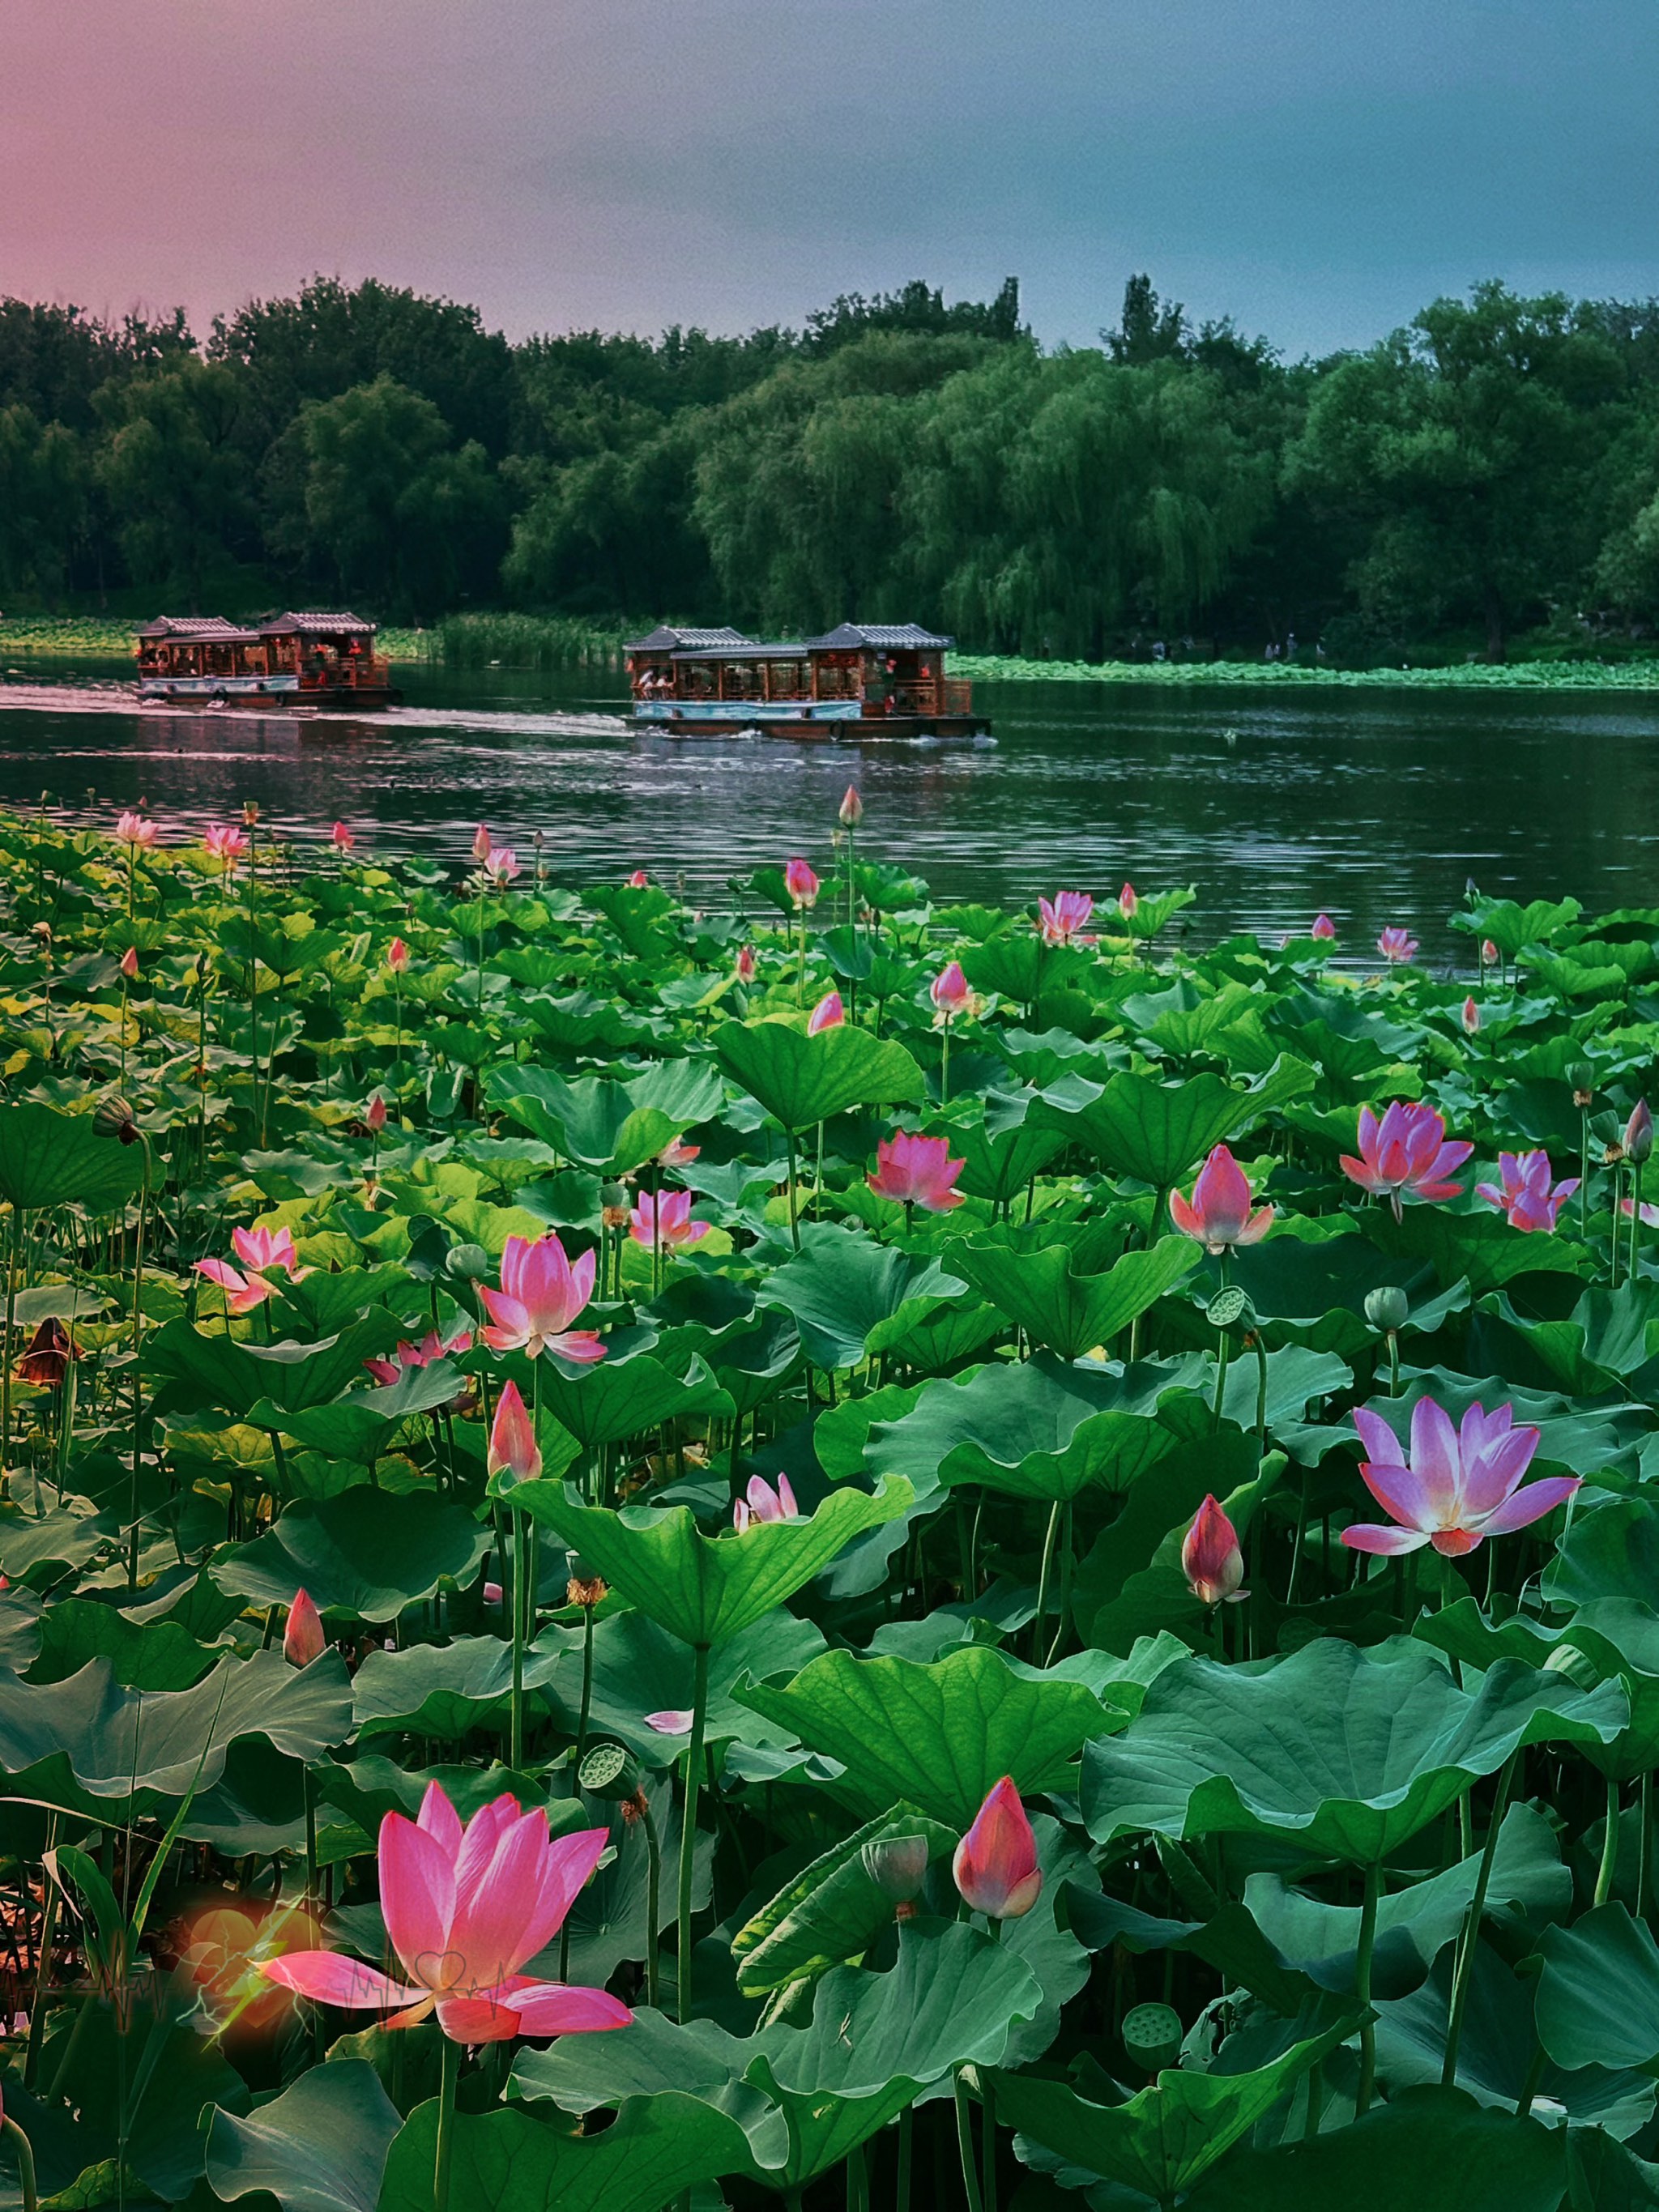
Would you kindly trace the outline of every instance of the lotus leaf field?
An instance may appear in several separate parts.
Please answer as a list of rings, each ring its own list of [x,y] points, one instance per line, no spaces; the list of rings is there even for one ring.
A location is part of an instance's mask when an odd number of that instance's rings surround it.
[[[281,844],[248,817],[173,843],[144,820],[0,823],[0,1212],[6,1351],[0,1375],[2,2190],[27,2206],[247,2204],[251,2212],[647,2212],[762,2207],[1556,2212],[1658,2205],[1659,1179],[1646,1101],[1659,1060],[1659,911],[1482,899],[1346,946],[1322,915],[1302,936],[1167,951],[1190,891],[948,908],[879,857],[854,793],[817,842],[700,913],[641,872],[578,894],[481,832],[452,870],[377,858],[344,829]]]

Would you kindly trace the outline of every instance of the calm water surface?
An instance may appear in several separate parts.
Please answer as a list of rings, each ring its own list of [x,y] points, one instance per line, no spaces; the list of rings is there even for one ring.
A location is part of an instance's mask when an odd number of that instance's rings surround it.
[[[796,744],[752,737],[673,741],[635,735],[621,719],[617,681],[605,673],[404,673],[405,708],[365,720],[142,712],[118,689],[118,673],[36,666],[0,684],[0,801],[100,819],[141,800],[168,827],[194,831],[253,799],[277,833],[315,834],[339,816],[352,821],[364,845],[462,860],[478,820],[525,851],[540,830],[556,878],[579,884],[646,867],[712,905],[729,877],[799,850],[825,867],[836,807],[849,779],[865,798],[864,851],[915,869],[940,898],[1022,902],[1064,885],[1113,896],[1127,876],[1144,889],[1192,882],[1194,935],[1303,928],[1323,906],[1354,945],[1389,921],[1413,926],[1432,957],[1453,950],[1443,921],[1472,874],[1484,890],[1528,896],[1572,893],[1594,908],[1659,899],[1659,702],[1637,696],[1225,690],[1054,684],[981,687],[997,734],[976,744]]]

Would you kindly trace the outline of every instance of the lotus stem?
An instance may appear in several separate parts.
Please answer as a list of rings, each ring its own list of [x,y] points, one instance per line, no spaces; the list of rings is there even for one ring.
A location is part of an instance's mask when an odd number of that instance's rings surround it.
[[[512,1680],[510,1706],[510,1763],[515,1772],[522,1769],[524,1746],[523,1666],[528,1555],[526,1515],[509,1501],[507,1509],[513,1537],[514,1559],[511,1621],[512,1638]]]
[[[1547,2063],[1547,2056],[1541,2043],[1535,2040],[1533,2056],[1515,2107],[1516,2117],[1524,2118],[1529,2115]]]
[[[453,2130],[461,2046],[446,2034],[441,2036],[441,2070],[434,2151],[434,2212],[448,2212]]]
[[[985,2212],[972,2143],[970,2112],[967,2092],[963,2083],[962,2066],[958,2065],[953,2071],[952,2084],[957,2144],[965,2193],[969,2212]]]
[[[1514,1774],[1522,1753],[1517,1745],[1499,1773],[1486,1837],[1455,1960],[1441,2080],[1443,2087],[1455,2087],[1460,2041],[1486,1895]]]
[[[708,1682],[709,1646],[696,1645],[691,1732],[686,1754],[684,1798],[679,1854],[677,1923],[678,2017],[682,2027],[691,2018],[692,1973],[690,1931],[697,1802]]]
[[[585,1604],[583,1607],[583,1664],[582,1687],[574,1763],[579,1767],[586,1752],[591,1711],[593,1662],[593,1632],[594,1607]]]
[[[7,1266],[5,1310],[5,1343],[0,1364],[0,1495],[8,1492],[12,1463],[11,1387],[14,1358],[13,1339],[21,1225],[21,1212],[15,1202],[12,1207]]]
[[[896,2178],[895,2182],[895,2212],[910,2212],[912,2153],[914,2128],[913,2106],[907,2104],[901,2112],[898,2122]]]
[[[0,2121],[0,2130],[15,2144],[19,2175],[22,2212],[37,2212],[39,2200],[35,2165],[32,2147],[27,2136],[16,2120],[8,2116]]]
[[[1062,1510],[1062,1501],[1056,1499],[1052,1504],[1042,1542],[1036,1609],[1032,1628],[1031,1660],[1033,1664],[1042,1663],[1044,1624],[1046,1620],[1053,1553]]]
[[[987,2081],[981,2085],[983,2164],[983,2194],[985,2212],[997,2212],[998,2191],[994,2087]]]
[[[1620,1814],[1620,1787],[1616,1778],[1609,1777],[1607,1782],[1607,1807],[1604,1838],[1593,1899],[1594,1905],[1598,1907],[1607,1903],[1612,1892],[1616,1868]]]
[[[1365,1883],[1355,1970],[1356,1999],[1367,2015],[1359,2031],[1360,2070],[1356,2098],[1356,2118],[1363,2118],[1370,2106],[1374,2086],[1376,2064],[1375,2021],[1370,2015],[1372,1961],[1382,1880],[1381,1861],[1374,1860],[1365,1867]]]
[[[641,1794],[644,1809],[641,1815],[647,1851],[647,1925],[646,1969],[647,2004],[653,2009],[659,2008],[659,1969],[661,1855],[660,1838],[647,1796],[642,1788]]]
[[[795,1133],[792,1128],[786,1131],[788,1158],[787,1176],[789,1227],[793,1246],[798,1252],[800,1248],[798,1213],[797,1152]]]
[[[1638,1920],[1646,1920],[1648,1914],[1649,1869],[1650,1866],[1652,1774],[1650,1770],[1643,1772],[1638,1787],[1638,1848],[1636,1916]]]
[[[1059,1654],[1070,1616],[1073,1563],[1073,1510],[1072,1501],[1068,1500],[1064,1506],[1060,1540],[1061,1580],[1058,1620],[1054,1636],[1046,1656],[1045,1664],[1052,1668]]]

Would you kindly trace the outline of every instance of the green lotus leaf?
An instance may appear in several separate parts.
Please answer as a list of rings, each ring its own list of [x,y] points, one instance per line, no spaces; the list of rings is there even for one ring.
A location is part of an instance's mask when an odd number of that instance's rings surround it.
[[[727,1411],[728,1404],[703,1358],[695,1356],[684,1366],[643,1351],[625,1358],[610,1358],[567,1373],[554,1358],[538,1363],[544,1370],[537,1384],[541,1410],[586,1449],[622,1439],[675,1418]]]
[[[1523,906],[1512,900],[1484,898],[1474,901],[1468,909],[1451,915],[1450,926],[1473,935],[1490,939],[1504,958],[1512,961],[1528,946],[1546,944],[1579,919],[1583,910],[1578,901],[1570,897],[1557,902],[1540,898]]]
[[[1300,1061],[1281,1058],[1252,1090],[1238,1090],[1206,1072],[1190,1076],[1173,1086],[1123,1070],[1111,1076],[1098,1096],[1069,1112],[1048,1100],[1032,1107],[1030,1120],[1059,1128],[1088,1149],[1111,1174],[1130,1176],[1165,1192],[1206,1157],[1212,1146],[1313,1089],[1313,1071]]]
[[[1103,1273],[1074,1275],[1071,1252],[1061,1245],[1022,1253],[995,1244],[957,1244],[951,1252],[951,1265],[1031,1337],[1069,1360],[1107,1343],[1198,1265],[1199,1246],[1185,1237],[1166,1237],[1149,1250],[1127,1253]]]
[[[379,1735],[410,1733],[447,1742],[461,1742],[473,1729],[499,1731],[507,1725],[513,1680],[512,1644],[495,1637],[462,1637],[445,1646],[422,1644],[396,1651],[372,1650],[352,1679],[355,1740],[364,1745]],[[539,1694],[557,1673],[562,1655],[556,1650],[526,1653],[521,1676],[532,1713],[544,1713],[548,1702]]]
[[[926,1842],[930,1865],[952,1855],[959,1839],[957,1831],[903,1807],[868,1821],[817,1857],[739,1929],[732,1943],[741,1993],[759,1996],[860,1956],[893,1920],[893,1902],[868,1875],[861,1856],[865,1844],[919,1836]]]
[[[1307,1849],[1360,1864],[1382,1861],[1449,1806],[1474,1778],[1495,1771],[1518,1746],[1546,1741],[1608,1743],[1627,1723],[1628,1703],[1617,1684],[1580,1692],[1564,1677],[1501,1660],[1472,1689],[1460,1686],[1440,1656],[1414,1640],[1397,1638],[1370,1650],[1323,1638],[1252,1674],[1195,1658],[1165,1670],[1150,1688],[1139,1714],[1121,1738],[1092,1743],[1085,1755],[1082,1796],[1085,1820],[1097,1841],[1145,1830],[1182,1838],[1228,1832],[1296,1838]]]
[[[717,1112],[721,1098],[717,1077],[703,1064],[681,1060],[657,1062],[644,1074],[624,1083],[592,1076],[570,1082],[549,1071],[514,1063],[493,1066],[485,1079],[489,1097],[524,1126],[575,1163],[614,1176],[630,1172],[656,1157],[675,1137]]]
[[[128,1618],[108,1605],[78,1597],[66,1597],[46,1607],[39,1616],[37,1651],[26,1670],[32,1683],[58,1682],[74,1674],[95,1656],[108,1658],[113,1680],[122,1686],[148,1692],[184,1690],[196,1684],[222,1655],[207,1648],[183,1626],[168,1620],[140,1622]]]
[[[1526,1615],[1516,1614],[1501,1622],[1488,1622],[1473,1597],[1421,1617],[1413,1632],[1455,1657],[1485,1668],[1503,1656],[1542,1667],[1557,1650],[1582,1652],[1602,1680],[1619,1680],[1631,1703],[1631,1723],[1610,1746],[1583,1745],[1583,1755],[1603,1773],[1624,1780],[1632,1779],[1659,1765],[1659,1619],[1648,1606],[1631,1598],[1592,1599],[1581,1605],[1570,1623],[1556,1630]]]
[[[921,1071],[904,1046],[847,1023],[810,1036],[787,1019],[770,1018],[745,1024],[728,1020],[714,1035],[714,1056],[722,1071],[787,1131],[797,1133],[854,1107],[873,1107],[918,1101],[925,1095]]]
[[[419,1492],[391,1494],[361,1485],[329,1499],[295,1501],[269,1531],[250,1543],[226,1547],[210,1562],[210,1577],[223,1591],[262,1605],[288,1606],[303,1587],[321,1611],[373,1623],[393,1620],[405,1606],[428,1599],[441,1589],[467,1586],[478,1577],[491,1537],[463,1506]]]
[[[1659,1589],[1659,1509],[1643,1493],[1598,1499],[1588,1490],[1572,1501],[1572,1510],[1556,1556],[1546,1568],[1542,1586],[1547,1601],[1558,1606],[1582,1606],[1614,1598],[1649,1604]]]
[[[214,1407],[245,1419],[263,1399],[283,1415],[331,1403],[362,1376],[365,1360],[389,1351],[402,1332],[397,1319],[382,1310],[356,1322],[339,1334],[313,1344],[258,1344],[197,1327],[182,1318],[169,1322],[147,1340],[143,1353],[148,1373],[168,1384],[164,1408]]]
[[[99,1131],[90,1115],[64,1114],[33,1102],[0,1105],[0,1199],[23,1213],[73,1203],[93,1213],[120,1212],[144,1185],[147,1151],[142,1144],[128,1146]]]
[[[877,1352],[941,1304],[960,1296],[967,1285],[935,1260],[914,1257],[865,1234],[833,1224],[809,1224],[801,1231],[801,1251],[769,1276],[757,1296],[759,1306],[783,1308],[793,1316],[805,1357],[817,1367],[837,1370],[853,1367]]]
[[[633,1507],[617,1511],[585,1505],[568,1487],[543,1480],[517,1486],[514,1502],[546,1526],[633,1604],[684,1643],[708,1649],[726,1641],[782,1603],[823,1570],[856,1534],[898,1517],[912,1503],[909,1486],[885,1480],[874,1495],[843,1488],[823,1500],[811,1517],[757,1524],[741,1536],[705,1537],[687,1508]]]
[[[1314,1237],[1282,1230],[1261,1244],[1240,1248],[1232,1254],[1231,1280],[1248,1293],[1270,1345],[1292,1341],[1316,1351],[1334,1352],[1349,1360],[1374,1352],[1378,1336],[1364,1316],[1364,1300],[1371,1291],[1387,1286],[1405,1290],[1411,1307],[1402,1334],[1431,1334],[1469,1303],[1466,1284],[1436,1291],[1431,1270],[1424,1263],[1384,1255],[1352,1224],[1345,1224],[1341,1232]],[[1314,1225],[1298,1222],[1297,1232]]]
[[[401,2123],[373,2067],[362,2059],[342,2059],[301,2074],[291,2085],[250,2116],[239,2117],[215,2106],[207,2119],[206,2177],[215,2195],[228,2203],[257,2191],[274,2197],[284,2212],[375,2212],[386,2154]]]
[[[1073,946],[1048,946],[1035,931],[1002,936],[963,951],[960,960],[967,980],[975,991],[996,994],[1030,1006],[1066,986],[1079,984],[1096,966],[1093,954]]]
[[[1017,1670],[1002,1654],[985,1645],[965,1646],[927,1665],[890,1656],[866,1658],[835,1650],[815,1660],[786,1686],[756,1681],[738,1687],[738,1698],[846,1768],[835,1787],[866,1818],[902,1802],[963,1831],[999,1778],[1009,1774],[1024,1795],[1071,1786],[1076,1753],[1092,1736],[1124,1723],[1121,1712],[1107,1712],[1096,1693],[1078,1681]]]
[[[984,1119],[977,1123],[952,1124],[947,1132],[952,1152],[963,1159],[957,1186],[967,1194],[1004,1206],[1063,1151],[1068,1139],[1061,1130],[1027,1121],[1028,1098],[1009,1103],[999,1098],[988,1101]],[[1018,1104],[1018,1117],[1011,1109]]]
[[[1552,2059],[1568,2069],[1589,2065],[1659,2070],[1659,1948],[1649,1927],[1632,1918],[1622,1903],[1600,1905],[1570,1927],[1556,1926],[1545,1930],[1539,1945],[1544,1961],[1535,2002],[1539,2039]]]
[[[1188,1951],[1217,1970],[1226,1990],[1246,1990],[1285,2019],[1294,2019],[1303,2006],[1318,1999],[1317,1987],[1304,1975],[1285,1966],[1243,1904],[1232,1899],[1217,1907],[1212,1892],[1202,1898],[1207,1917],[1188,1920],[1152,1914],[1115,1898],[1074,1883],[1067,1885],[1062,1910],[1073,1934],[1093,1952],[1109,1952],[1116,1944],[1131,1955],[1165,1950]]]

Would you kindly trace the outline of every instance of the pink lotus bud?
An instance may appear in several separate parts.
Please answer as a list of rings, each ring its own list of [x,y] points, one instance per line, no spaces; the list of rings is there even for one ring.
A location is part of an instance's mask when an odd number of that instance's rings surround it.
[[[378,1134],[386,1126],[387,1119],[387,1107],[384,1097],[377,1091],[370,1099],[365,1115],[366,1126],[373,1133]]]
[[[139,963],[136,946],[129,946],[122,957],[119,965],[122,975],[130,980],[136,980],[139,974]]]
[[[1461,1011],[1462,1025],[1466,1034],[1473,1036],[1478,1032],[1482,1024],[1479,1007],[1474,997],[1471,995],[1466,998]]]
[[[649,881],[647,872],[643,868],[638,868],[630,874],[627,880],[629,886],[635,888],[647,888]]]
[[[951,1014],[958,1012],[968,1003],[969,988],[959,963],[953,959],[929,984],[930,997],[935,1007],[944,1013]]]
[[[1020,1917],[1035,1905],[1043,1887],[1034,1832],[1011,1778],[1006,1776],[995,1784],[953,1856],[952,1870],[957,1890],[969,1907],[995,1919]]]
[[[487,860],[493,848],[493,844],[490,833],[486,826],[480,823],[476,830],[471,848],[473,860],[481,864]]]
[[[1322,911],[1316,919],[1311,927],[1310,935],[1316,940],[1327,942],[1334,940],[1337,935],[1335,927],[1328,915]]]
[[[325,1647],[325,1637],[319,1611],[304,1588],[298,1589],[289,1607],[284,1632],[283,1647],[285,1658],[295,1667],[304,1668],[321,1655]]]
[[[349,853],[353,849],[356,842],[355,834],[346,823],[337,820],[332,825],[331,838],[333,844],[342,853]]]
[[[1119,895],[1118,906],[1121,915],[1126,920],[1132,919],[1137,912],[1139,901],[1132,883],[1125,882]]]
[[[808,1020],[807,1034],[816,1035],[825,1030],[843,1024],[845,1018],[844,1006],[840,993],[832,989],[815,1006]]]
[[[1626,1156],[1633,1164],[1643,1165],[1652,1154],[1654,1142],[1654,1127],[1653,1117],[1645,1100],[1639,1099],[1626,1124],[1623,1142]]]
[[[757,968],[756,954],[752,946],[745,945],[740,949],[737,957],[736,970],[738,980],[745,984],[753,981]]]
[[[404,940],[399,936],[392,940],[386,956],[387,967],[394,973],[401,974],[407,970],[410,958],[409,949]]]
[[[849,782],[838,810],[838,821],[845,827],[854,827],[862,820],[863,810],[861,799],[856,787]]]
[[[534,1480],[541,1474],[542,1461],[530,1414],[515,1384],[510,1382],[504,1386],[498,1401],[488,1447],[487,1465],[490,1476],[509,1470],[517,1481]]]
[[[482,1586],[482,1595],[484,1604],[492,1607],[501,1607],[504,1601],[503,1585],[498,1582],[486,1580]]]
[[[1231,1521],[1213,1495],[1207,1495],[1198,1510],[1182,1547],[1182,1564],[1193,1595],[1208,1607],[1240,1597],[1244,1563],[1236,1532]]]
[[[790,859],[785,869],[785,886],[797,909],[809,909],[816,902],[820,888],[820,879],[805,859],[796,856]]]
[[[1480,950],[1481,962],[1486,965],[1499,965],[1501,959],[1499,950],[1495,942],[1489,938],[1482,940]]]

